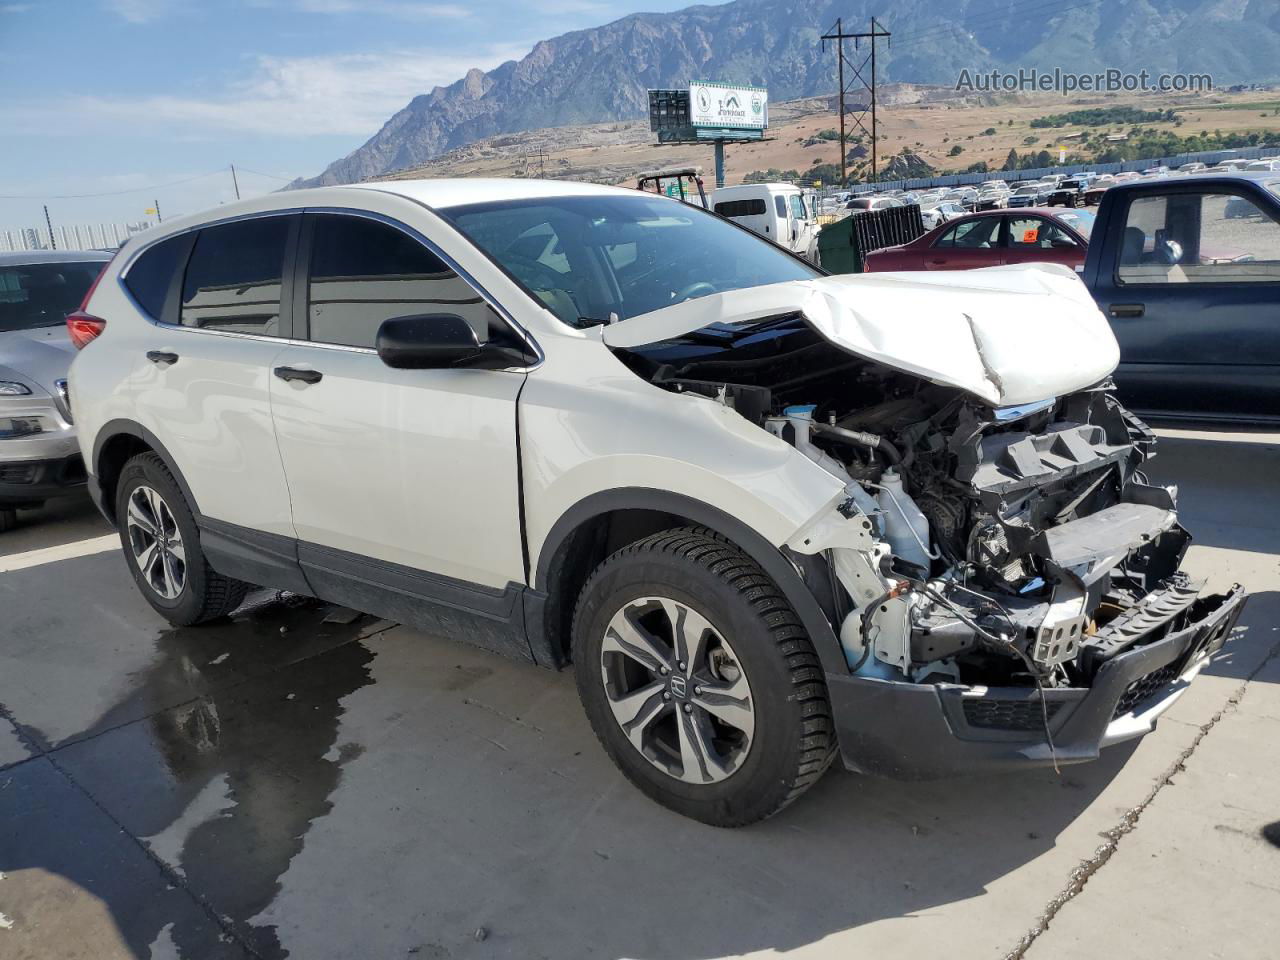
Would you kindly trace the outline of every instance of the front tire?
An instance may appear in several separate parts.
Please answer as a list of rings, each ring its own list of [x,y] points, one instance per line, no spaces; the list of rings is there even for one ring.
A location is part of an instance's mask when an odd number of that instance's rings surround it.
[[[730,542],[703,528],[683,528],[661,532],[625,547],[603,563],[589,579],[580,596],[574,618],[573,653],[578,690],[591,725],[606,752],[627,778],[653,800],[679,813],[718,827],[744,826],[775,814],[815,783],[831,763],[837,745],[821,664],[797,616],[776,586],[752,559]]]
[[[116,515],[122,547],[133,578],[146,601],[174,626],[187,626],[225,616],[241,605],[250,585],[221,575],[210,567],[202,551],[194,516],[179,486],[162,460],[152,452],[133,457],[122,470],[117,487]]]

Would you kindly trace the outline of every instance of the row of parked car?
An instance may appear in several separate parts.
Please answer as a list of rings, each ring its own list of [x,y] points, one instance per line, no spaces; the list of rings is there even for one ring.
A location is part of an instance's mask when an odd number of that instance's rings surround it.
[[[914,191],[896,189],[858,194],[840,194],[822,201],[820,212],[830,214],[849,214],[914,204],[920,206],[923,224],[928,230],[970,212],[1023,207],[1057,206],[1072,207],[1096,206],[1107,189],[1114,185],[1142,179],[1166,177],[1174,173],[1191,174],[1240,172],[1261,173],[1280,171],[1280,157],[1254,160],[1225,160],[1211,166],[1198,162],[1185,163],[1174,170],[1164,165],[1155,165],[1140,172],[1134,171],[1113,174],[1086,172],[1075,174],[1050,174],[1031,180],[1018,181],[994,179],[972,186],[941,187]]]

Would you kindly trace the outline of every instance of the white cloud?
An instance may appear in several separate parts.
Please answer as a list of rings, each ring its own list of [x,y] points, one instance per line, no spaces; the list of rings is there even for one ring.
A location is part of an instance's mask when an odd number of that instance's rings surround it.
[[[0,5],[0,13],[22,13],[30,11],[34,7],[30,4],[18,3],[6,3]]]
[[[124,98],[73,96],[52,102],[0,105],[0,121],[11,133],[84,135],[105,131],[130,131],[142,135],[161,134],[172,139],[213,139],[231,132],[277,136],[370,135],[414,96],[458,80],[472,67],[487,69],[528,52],[528,43],[489,47],[473,53],[444,55],[428,50],[405,50],[386,53],[304,57],[256,56],[248,75],[231,82],[225,90],[203,98],[165,94]]]
[[[105,7],[111,12],[131,23],[139,24],[146,23],[156,20],[169,13],[178,5],[174,0],[105,0]]]

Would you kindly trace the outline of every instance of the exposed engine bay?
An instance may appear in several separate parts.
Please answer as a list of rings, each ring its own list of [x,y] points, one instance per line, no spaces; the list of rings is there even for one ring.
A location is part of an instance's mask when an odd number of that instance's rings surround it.
[[[861,548],[827,549],[826,562],[839,585],[835,621],[850,670],[861,676],[919,683],[1086,688],[1108,659],[1202,619],[1221,598],[1198,598],[1199,587],[1178,570],[1190,536],[1176,523],[1175,489],[1150,485],[1142,469],[1156,442],[1150,430],[1116,401],[1108,382],[1038,403],[997,409],[970,393],[858,357],[824,339],[797,313],[751,323],[712,325],[680,337],[616,352],[632,371],[662,389],[699,395],[724,404],[785,441],[847,485],[841,513],[867,530]]]

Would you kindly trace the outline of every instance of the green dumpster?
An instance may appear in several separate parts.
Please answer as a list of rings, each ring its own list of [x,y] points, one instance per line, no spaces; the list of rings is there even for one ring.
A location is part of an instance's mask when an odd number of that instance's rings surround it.
[[[858,247],[858,238],[854,228],[854,217],[847,216],[826,225],[820,232],[818,238],[819,261],[822,268],[830,273],[838,274],[862,272],[862,252]]]

